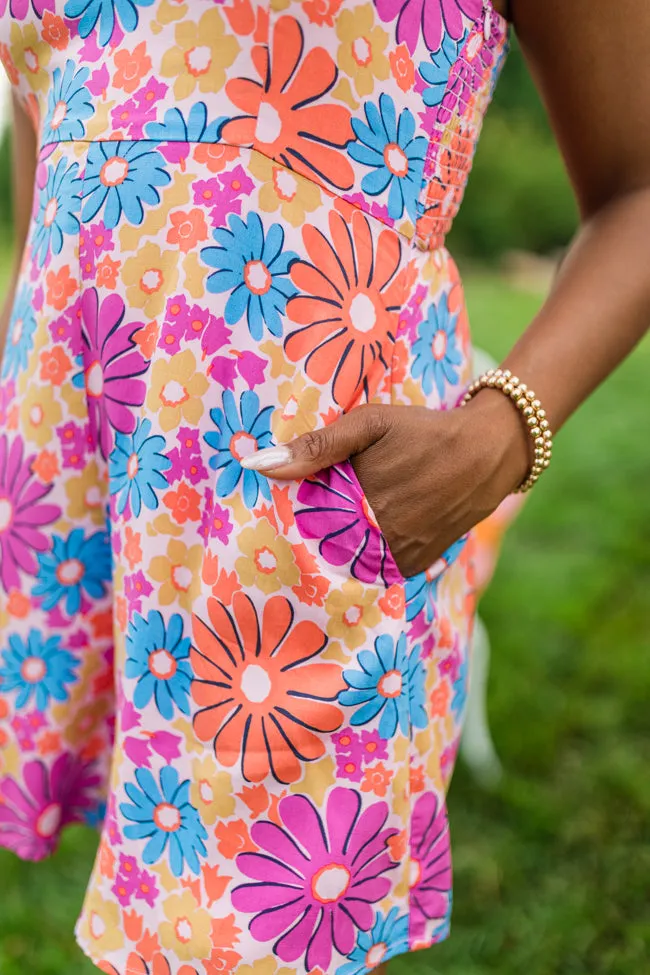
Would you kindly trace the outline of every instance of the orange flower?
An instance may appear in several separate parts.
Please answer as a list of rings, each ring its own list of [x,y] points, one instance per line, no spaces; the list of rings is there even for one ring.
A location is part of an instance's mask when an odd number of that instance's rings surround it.
[[[231,949],[238,940],[241,929],[236,926],[235,921],[235,915],[232,913],[223,918],[217,918],[213,919],[211,929],[212,939],[213,943],[217,949]]]
[[[12,589],[9,593],[6,607],[9,614],[16,618],[25,618],[29,613],[31,605],[29,597],[16,589]],[[0,713],[0,717],[4,716]]]
[[[167,960],[162,954],[156,953],[150,960],[135,952],[131,952],[126,960],[126,972],[130,975],[171,975],[171,969]],[[97,964],[99,969],[107,975],[122,975],[113,965],[106,961],[102,961]],[[183,964],[178,970],[177,975],[197,975],[196,969]],[[147,964],[151,960],[151,967]]]
[[[329,590],[329,582],[325,577],[318,575],[301,574],[300,581],[298,585],[292,587],[292,591],[303,604],[308,605],[324,606],[325,598]]]
[[[283,533],[286,535],[295,522],[292,503],[289,497],[289,487],[280,488],[277,484],[271,484],[271,492],[276,512],[282,524]]]
[[[389,54],[389,60],[392,73],[398,85],[402,91],[407,92],[413,87],[415,74],[414,69],[414,65],[409,53],[406,43],[402,42],[394,51]]]
[[[421,766],[411,766],[409,775],[410,787],[411,792],[414,793],[422,792],[425,788],[424,775],[424,768]]]
[[[180,524],[185,524],[188,520],[193,521],[200,521],[201,517],[201,513],[199,507],[201,496],[196,490],[181,482],[176,491],[172,490],[168,491],[163,497],[163,502],[171,511],[172,517]]]
[[[224,170],[228,164],[238,158],[239,154],[239,149],[235,146],[213,143],[200,143],[195,147],[193,157],[198,163],[204,166],[212,173],[218,173]]]
[[[58,50],[65,50],[68,44],[69,38],[69,31],[62,18],[54,14],[46,9],[43,14],[42,27],[42,38],[45,43]]]
[[[386,768],[384,764],[380,762],[375,766],[367,768],[360,786],[361,791],[366,792],[372,792],[379,797],[385,797],[389,785],[394,773],[392,770]]]
[[[256,850],[255,845],[251,841],[246,823],[242,820],[238,820],[233,822],[219,822],[215,830],[215,836],[218,841],[217,847],[220,854],[228,859],[232,859],[238,854],[242,852],[250,852]]]
[[[215,949],[209,961],[204,963],[206,975],[231,975],[235,970],[242,957],[235,951],[219,949]]]
[[[143,917],[137,913],[134,909],[128,911],[124,911],[122,915],[125,933],[128,939],[133,942],[137,942],[142,935],[143,921]]]
[[[102,840],[100,843],[98,853],[98,861],[100,874],[109,879],[113,879],[115,874],[115,869],[114,871],[116,856],[106,841]]]
[[[0,47],[0,60],[2,63],[8,76],[8,78],[12,85],[17,85],[19,81],[19,74],[13,60],[9,49],[7,45],[1,42]]]
[[[182,253],[187,253],[195,248],[199,243],[206,240],[208,236],[208,229],[203,212],[198,207],[186,212],[181,210],[171,214],[172,227],[167,234],[167,242],[178,246]]]
[[[141,544],[141,536],[139,532],[135,532],[131,526],[126,526],[125,531],[125,535],[126,541],[124,547],[124,553],[129,563],[130,570],[133,570],[135,566],[141,562],[143,555]]]
[[[334,27],[334,18],[341,6],[342,0],[306,0],[303,3],[303,9],[311,22],[320,26],[325,25],[330,27]]]
[[[49,754],[54,754],[60,750],[61,746],[61,737],[58,733],[49,731],[50,732],[44,732],[39,738],[37,742],[38,751],[41,756],[45,756]]]
[[[399,235],[388,228],[381,230],[374,242],[369,219],[355,208],[351,217],[351,230],[341,213],[332,210],[329,215],[330,243],[318,228],[308,225],[303,228],[303,242],[311,262],[297,261],[292,265],[290,277],[301,293],[287,303],[287,316],[300,327],[285,340],[285,353],[292,363],[306,358],[304,369],[311,380],[321,385],[331,380],[334,401],[346,410],[357,405],[363,394],[370,399],[389,368],[400,308],[403,302],[408,266],[400,270],[402,254]]]
[[[202,868],[203,879],[206,892],[208,899],[208,908],[211,908],[212,904],[221,898],[225,892],[229,883],[233,878],[220,874],[218,865],[211,866],[205,863]]]
[[[56,346],[51,350],[46,350],[40,353],[40,378],[56,386],[61,385],[65,379],[70,369],[72,364],[70,359],[60,346]]]
[[[69,299],[74,295],[77,289],[77,283],[70,275],[70,270],[68,265],[64,265],[59,272],[49,271],[46,276],[46,283],[47,287],[46,300],[48,304],[58,311],[63,311],[68,303]]]
[[[158,939],[157,934],[153,934],[146,928],[143,936],[137,944],[136,947],[146,961],[151,961],[156,952],[160,951],[160,945]]]
[[[192,696],[199,709],[194,718],[194,732],[201,741],[213,741],[216,758],[220,765],[230,768],[241,760],[242,774],[247,781],[260,782],[270,774],[283,783],[296,782],[302,774],[302,763],[320,758],[326,752],[323,734],[340,728],[343,718],[340,708],[331,703],[345,686],[339,665],[333,663],[310,662],[326,645],[327,637],[313,621],[303,620],[292,626],[294,611],[288,599],[278,595],[267,600],[260,625],[255,605],[245,593],[234,594],[232,615],[218,599],[210,598],[207,606],[210,625],[193,614],[194,645],[190,653],[193,671]]]
[[[272,44],[253,47],[252,60],[260,79],[239,78],[228,81],[225,88],[228,97],[243,113],[226,122],[221,134],[224,141],[237,145],[253,146],[265,155],[321,183],[328,183],[340,190],[350,190],[354,182],[354,170],[341,151],[354,136],[351,125],[351,112],[343,106],[321,101],[336,83],[338,70],[331,56],[324,48],[306,45],[300,23],[292,17],[284,15],[274,25]]]
[[[115,613],[117,624],[124,633],[126,630],[128,613],[127,612],[127,604],[125,598],[122,596],[116,596],[115,601]]]
[[[431,710],[432,716],[437,716],[443,718],[447,715],[449,707],[450,689],[448,683],[441,679],[430,695]]]
[[[31,465],[34,473],[45,483],[51,483],[60,472],[60,467],[58,457],[54,452],[43,450],[36,458]]]
[[[400,862],[406,854],[407,846],[407,835],[406,830],[402,830],[388,839],[387,843],[392,859],[396,862]]]
[[[113,82],[114,87],[119,88],[130,94],[138,88],[142,79],[152,68],[151,58],[146,53],[146,42],[142,41],[132,52],[125,49],[117,51],[114,56],[114,62],[118,70],[114,73]]]
[[[140,349],[144,357],[148,359],[152,359],[158,339],[159,329],[156,321],[151,321],[145,326],[135,331],[132,337]]]
[[[244,787],[242,791],[236,794],[248,807],[251,813],[253,820],[268,808],[269,796],[266,789],[262,784],[249,787]]]
[[[405,600],[404,587],[397,583],[388,587],[385,593],[378,601],[379,606],[384,614],[394,619],[399,619],[403,617],[405,610]]]
[[[96,275],[96,283],[98,287],[105,287],[109,289],[114,289],[116,285],[118,272],[121,266],[121,262],[112,260],[108,255],[105,255],[97,266]]]

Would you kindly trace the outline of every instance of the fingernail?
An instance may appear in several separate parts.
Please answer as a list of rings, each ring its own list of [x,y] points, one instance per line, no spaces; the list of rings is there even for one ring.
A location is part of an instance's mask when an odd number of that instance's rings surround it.
[[[290,462],[292,458],[291,452],[289,448],[285,446],[276,446],[262,449],[242,459],[241,466],[246,469],[257,471],[261,471],[268,470],[282,466]]]

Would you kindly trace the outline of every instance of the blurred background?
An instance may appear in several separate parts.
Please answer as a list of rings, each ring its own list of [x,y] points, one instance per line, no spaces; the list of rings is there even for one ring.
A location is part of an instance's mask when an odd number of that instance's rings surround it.
[[[650,969],[650,451],[647,436],[650,341],[646,341],[557,438],[554,463],[507,534],[497,573],[480,607],[493,642],[488,694],[490,725],[505,774],[496,788],[486,792],[460,764],[451,789],[450,804],[456,871],[453,935],[446,944],[393,963],[390,975],[645,975]],[[449,243],[463,270],[476,343],[497,358],[502,357],[537,310],[552,277],[556,259],[576,228],[576,213],[570,190],[538,99],[515,46],[491,108],[462,212]],[[91,975],[95,971],[74,945],[72,931],[96,847],[96,835],[80,828],[69,830],[55,858],[32,866],[0,852],[0,975]],[[10,257],[10,135],[6,130],[0,143],[0,275],[4,281]]]

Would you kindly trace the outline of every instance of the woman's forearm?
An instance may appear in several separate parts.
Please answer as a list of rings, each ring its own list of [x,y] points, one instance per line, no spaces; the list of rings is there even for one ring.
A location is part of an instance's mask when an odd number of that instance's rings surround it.
[[[506,358],[505,365],[535,392],[546,410],[552,431],[557,431],[587,397],[631,351],[647,331],[650,321],[650,187],[616,198],[584,224],[562,264],[550,295],[537,316]]]

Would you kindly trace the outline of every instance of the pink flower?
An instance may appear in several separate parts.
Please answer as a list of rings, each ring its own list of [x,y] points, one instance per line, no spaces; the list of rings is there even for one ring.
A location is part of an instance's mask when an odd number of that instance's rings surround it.
[[[483,7],[483,0],[375,0],[375,5],[380,18],[384,21],[397,20],[396,39],[398,44],[405,41],[411,53],[415,51],[421,29],[426,46],[430,51],[438,52],[445,32],[454,40],[459,40],[463,35],[465,28],[463,15],[474,20],[479,17]]]
[[[223,543],[227,542],[233,527],[228,510],[215,502],[213,489],[209,488],[204,491],[205,506],[203,510],[201,525],[198,532],[204,539],[216,538]]]
[[[81,315],[80,300],[76,299],[72,305],[68,307],[62,315],[50,322],[48,327],[53,340],[57,344],[68,343],[70,351],[73,356],[82,355],[83,347],[81,332]]]
[[[0,425],[5,425],[7,421],[7,415],[13,403],[15,395],[15,383],[13,379],[5,380],[0,386]]]
[[[36,574],[38,566],[34,553],[47,551],[50,547],[50,540],[40,529],[51,524],[61,516],[61,509],[56,505],[44,503],[45,498],[51,490],[51,485],[41,485],[34,476],[31,467],[36,455],[24,456],[23,441],[17,437],[10,445],[8,435],[0,436],[0,581],[5,590],[21,587],[19,569],[32,576]]]
[[[177,434],[177,438],[179,446],[171,449],[167,455],[173,465],[167,474],[170,483],[186,478],[193,486],[207,478],[208,472],[202,461],[199,436],[198,430],[187,427],[180,427]]]
[[[350,754],[359,747],[360,743],[359,734],[348,727],[334,733],[331,737],[337,752],[344,754]]]
[[[123,300],[115,293],[105,298],[100,307],[97,288],[89,288],[82,297],[82,321],[84,344],[83,359],[90,428],[93,441],[99,444],[104,457],[108,457],[113,445],[113,430],[126,434],[133,433],[137,424],[134,408],[141,406],[144,401],[146,390],[144,382],[139,377],[148,369],[148,363],[126,329],[122,325],[126,310]]]
[[[93,452],[93,442],[88,425],[81,427],[71,421],[56,430],[61,444],[62,452],[63,466],[75,469],[83,469],[86,465],[86,455]]]
[[[320,554],[329,564],[337,566],[349,565],[352,576],[365,583],[374,583],[379,577],[386,586],[404,581],[364,496],[350,463],[346,463],[327,468],[308,480],[301,482],[296,498],[304,507],[296,511],[296,523],[303,539],[321,539],[319,547]]]
[[[141,612],[141,599],[150,595],[153,591],[153,587],[141,570],[139,571],[124,578],[125,595],[127,600],[130,615],[134,612]]]
[[[330,793],[323,819],[307,797],[300,795],[287,796],[279,801],[278,810],[283,827],[267,821],[258,821],[251,827],[251,838],[261,851],[239,854],[236,862],[240,871],[252,881],[236,888],[231,895],[235,910],[255,914],[248,928],[257,942],[273,941],[273,951],[282,962],[293,963],[304,957],[306,971],[317,967],[329,971],[333,949],[346,956],[354,949],[358,932],[371,930],[375,917],[374,904],[383,899],[391,889],[391,881],[385,874],[397,866],[389,855],[387,843],[397,830],[385,827],[389,811],[386,802],[376,802],[362,811],[362,798],[354,788],[336,787]]]
[[[440,939],[435,937],[441,925],[448,925],[451,906],[452,869],[448,822],[445,808],[434,793],[423,793],[416,802],[412,813],[410,847],[411,865],[409,942],[425,942]]]
[[[365,762],[377,760],[384,760],[388,758],[387,740],[381,738],[377,730],[370,731],[364,730],[361,733],[361,745],[363,752],[363,757]]]
[[[180,352],[181,344],[200,337],[203,355],[210,355],[229,342],[230,332],[222,318],[217,318],[207,310],[195,305],[189,306],[184,296],[178,295],[167,301],[165,317],[157,347],[164,349],[170,355]]]
[[[134,95],[134,99],[140,106],[148,117],[150,110],[152,113],[152,117],[154,117],[159,103],[167,92],[168,86],[152,76]]]
[[[158,889],[156,885],[156,878],[151,874],[143,870],[140,873],[137,887],[135,891],[135,898],[145,901],[149,907],[153,907],[158,896]]]
[[[94,771],[92,763],[85,764],[69,753],[62,753],[50,768],[40,759],[26,763],[22,769],[23,781],[21,785],[12,777],[7,777],[0,787],[0,845],[11,849],[24,859],[39,860],[53,852],[60,829],[69,823],[82,822],[97,809],[101,777]]]
[[[363,769],[362,760],[356,756],[350,755],[345,755],[337,754],[336,758],[337,764],[337,773],[338,777],[354,782],[360,782],[363,776]]]

